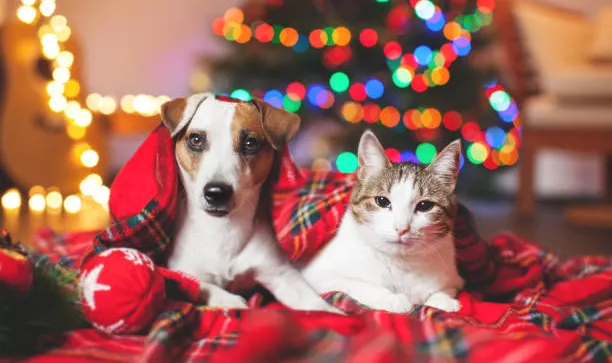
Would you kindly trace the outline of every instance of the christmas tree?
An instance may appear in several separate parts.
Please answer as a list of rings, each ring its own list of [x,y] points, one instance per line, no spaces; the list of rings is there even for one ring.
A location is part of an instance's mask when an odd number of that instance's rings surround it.
[[[213,32],[234,44],[230,54],[207,64],[213,77],[214,90],[246,101],[254,96],[262,98],[273,105],[300,114],[303,120],[303,131],[309,124],[322,119],[337,123],[342,130],[337,138],[328,140],[334,146],[325,148],[323,154],[313,151],[314,167],[335,168],[343,172],[353,172],[356,167],[355,147],[364,128],[371,128],[379,137],[393,161],[410,161],[427,164],[432,161],[438,151],[453,139],[461,137],[464,141],[464,165],[481,165],[490,170],[515,164],[518,158],[519,135],[518,131],[519,119],[516,104],[496,79],[495,69],[474,66],[472,56],[486,47],[491,37],[483,29],[492,22],[494,0],[450,0],[438,3],[428,0],[251,0],[239,8],[230,8],[212,23]]]

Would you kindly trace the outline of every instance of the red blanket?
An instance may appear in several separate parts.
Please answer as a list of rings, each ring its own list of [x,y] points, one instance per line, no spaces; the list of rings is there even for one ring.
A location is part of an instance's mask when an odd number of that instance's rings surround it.
[[[395,362],[416,361],[439,362],[487,362],[610,361],[612,326],[612,260],[602,257],[583,257],[562,261],[534,244],[512,235],[499,235],[488,244],[477,235],[468,211],[461,206],[455,225],[455,240],[459,270],[468,283],[467,289],[458,296],[464,308],[457,313],[446,313],[426,306],[417,306],[408,314],[394,314],[363,309],[348,296],[332,291],[326,295],[327,300],[352,314],[348,316],[291,311],[276,303],[244,311],[227,311],[178,302],[156,320],[148,335],[110,336],[93,329],[70,332],[61,337],[58,345],[43,355],[32,358],[32,362],[114,361],[296,362]],[[171,139],[164,127],[156,129],[119,174],[111,189],[111,212],[116,222],[102,232],[58,235],[47,229],[41,231],[36,238],[38,249],[66,268],[78,268],[81,257],[119,246],[135,247],[149,255],[159,264],[164,264],[172,239],[178,183]],[[344,212],[354,176],[335,173],[315,173],[297,169],[285,149],[280,176],[274,187],[274,219],[279,241],[292,260],[307,259],[332,237]]]

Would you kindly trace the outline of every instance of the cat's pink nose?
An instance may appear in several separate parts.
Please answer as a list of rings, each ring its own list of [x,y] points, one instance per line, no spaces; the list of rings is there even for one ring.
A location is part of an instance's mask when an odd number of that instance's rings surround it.
[[[403,229],[396,229],[397,232],[400,237],[409,233],[410,231],[410,226],[407,227]]]

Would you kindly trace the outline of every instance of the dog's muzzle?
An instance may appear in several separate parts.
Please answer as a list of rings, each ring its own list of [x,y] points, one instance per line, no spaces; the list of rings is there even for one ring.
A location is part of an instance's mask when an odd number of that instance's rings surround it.
[[[224,216],[229,213],[233,195],[233,189],[230,185],[223,183],[212,182],[205,185],[204,190],[204,198],[207,204],[204,211],[214,216]]]

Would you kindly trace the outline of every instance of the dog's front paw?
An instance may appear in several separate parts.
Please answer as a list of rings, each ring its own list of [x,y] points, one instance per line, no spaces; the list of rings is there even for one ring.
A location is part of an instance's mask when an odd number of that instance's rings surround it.
[[[425,301],[424,305],[428,306],[442,310],[446,312],[456,312],[461,309],[461,305],[459,301],[445,293],[434,293]]]
[[[244,309],[248,308],[246,300],[240,296],[227,292],[223,290],[217,290],[210,293],[207,304],[212,307],[216,308],[235,309]]]

